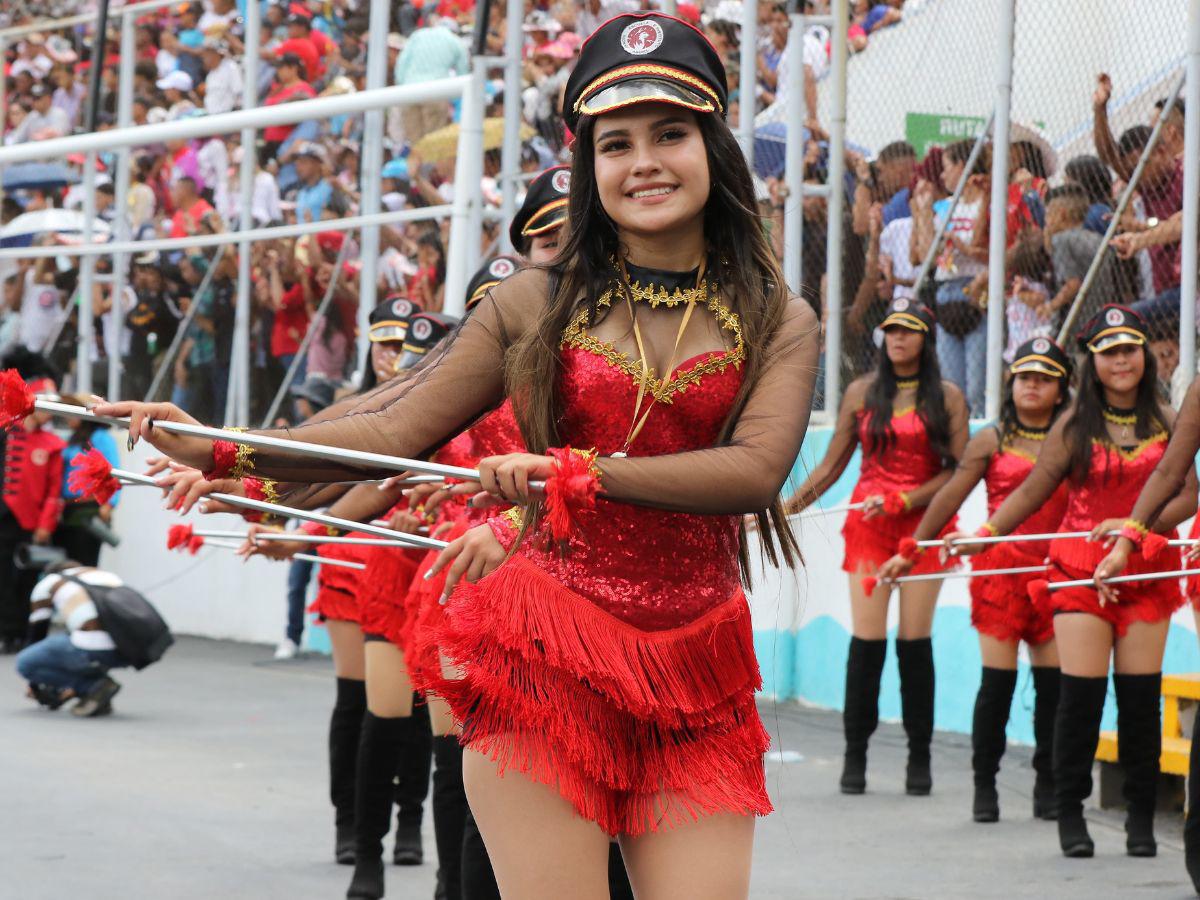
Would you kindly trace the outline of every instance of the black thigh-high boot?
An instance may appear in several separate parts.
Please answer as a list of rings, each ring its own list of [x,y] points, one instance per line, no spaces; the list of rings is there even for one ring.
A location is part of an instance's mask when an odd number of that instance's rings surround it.
[[[911,640],[895,640],[899,667],[903,722],[908,741],[908,758],[906,770],[906,794],[918,796],[931,793],[932,781],[930,761],[930,746],[933,732],[935,680],[931,637]]]
[[[982,670],[982,677],[974,708],[972,731],[972,763],[974,779],[973,817],[976,822],[986,823],[999,821],[999,809],[996,778],[1006,746],[1006,728],[1017,678],[1017,671],[984,666]]]
[[[477,824],[472,813],[468,808],[464,824],[464,830],[462,843],[461,888],[463,900],[500,900],[500,894],[493,869]]]
[[[432,781],[432,807],[435,837],[438,854],[438,897],[447,900],[462,900],[461,882],[462,854],[465,820],[468,808],[463,781],[462,761],[463,750],[455,735],[433,737],[433,751],[435,766]]]
[[[1193,723],[1189,770],[1187,782],[1187,810],[1183,834],[1186,867],[1196,892],[1200,896],[1200,707],[1198,707]]]
[[[1062,673],[1060,684],[1060,694],[1053,739],[1053,765],[1058,813],[1058,829],[1062,853],[1068,857],[1085,858],[1094,856],[1094,844],[1089,834],[1083,814],[1083,803],[1092,791],[1092,770],[1108,683],[1107,677],[1079,677]]]
[[[354,848],[355,842],[354,819],[356,769],[360,734],[366,706],[365,682],[361,680],[338,678],[336,702],[330,718],[329,737],[330,796],[335,811],[335,856],[339,864],[350,865],[354,864]]]
[[[1042,667],[1034,666],[1032,670],[1035,692],[1034,717],[1033,724],[1035,743],[1032,765],[1036,773],[1033,791],[1033,814],[1036,819],[1053,820],[1057,818],[1057,808],[1053,770],[1053,747],[1054,725],[1059,700],[1061,673],[1058,667]]]
[[[840,782],[841,792],[848,794],[863,794],[866,784],[866,760],[868,743],[878,724],[878,703],[881,677],[886,655],[887,640],[868,640],[853,636],[850,641],[846,672],[846,683],[843,722],[846,746],[843,771]]]
[[[392,800],[392,788],[401,747],[409,728],[407,718],[385,718],[376,716],[368,710],[365,714],[360,739],[356,775],[355,834],[355,869],[346,897],[355,900],[379,900],[384,894],[383,840],[389,828]]]
[[[1157,849],[1153,831],[1162,744],[1160,704],[1161,690],[1161,673],[1131,675],[1113,674],[1118,710],[1118,756],[1125,776],[1123,793],[1127,802],[1127,854],[1136,857],[1154,857]]]
[[[395,865],[420,865],[423,861],[423,848],[421,834],[424,802],[429,790],[432,756],[432,733],[430,729],[428,706],[415,695],[412,716],[408,719],[404,742],[400,750],[394,796],[397,807],[397,816],[393,860]]]
[[[609,892],[610,900],[635,900],[635,898],[618,842],[613,840],[610,844],[609,863]]]

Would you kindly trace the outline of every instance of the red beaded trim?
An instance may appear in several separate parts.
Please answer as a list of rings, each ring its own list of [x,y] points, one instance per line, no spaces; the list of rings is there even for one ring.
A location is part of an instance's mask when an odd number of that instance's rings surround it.
[[[230,478],[238,461],[238,446],[230,441],[219,439],[213,442],[213,466],[203,473],[205,480],[212,481]]]

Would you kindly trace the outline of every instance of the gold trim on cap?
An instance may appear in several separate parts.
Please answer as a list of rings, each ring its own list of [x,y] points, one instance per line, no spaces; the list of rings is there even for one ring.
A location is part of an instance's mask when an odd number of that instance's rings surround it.
[[[537,221],[547,215],[567,206],[569,198],[563,197],[544,205],[531,216],[521,232],[522,236],[534,236],[559,225],[563,219],[556,219],[543,225],[534,225]]]
[[[587,98],[612,82],[622,78],[640,75],[675,80],[701,91],[711,97],[716,109],[724,110],[716,91],[703,80],[685,71],[673,67],[656,64],[639,63],[627,65],[611,70],[596,78],[584,88],[574,106],[574,111],[589,114],[597,114],[586,107]],[[658,97],[641,98],[642,102]],[[711,112],[712,108],[699,111]]]
[[[1038,354],[1029,354],[1014,361],[1010,366],[1010,374],[1019,374],[1025,371],[1036,371],[1056,377],[1066,377],[1067,371],[1064,366],[1051,358]]]
[[[1087,342],[1088,351],[1095,352],[1125,343],[1131,343],[1136,345],[1143,346],[1148,342],[1144,333],[1128,325],[1120,325],[1102,330]],[[1125,336],[1131,339],[1109,342],[1102,347],[1098,346],[1105,338]]]
[[[469,296],[464,307],[469,308],[481,301],[483,296],[491,288],[500,283],[501,279],[495,279],[495,280],[484,282]]]
[[[892,324],[900,325],[909,329],[925,332],[929,330],[928,325],[918,317],[910,313],[904,312],[893,312],[886,317],[879,327],[885,328]]]

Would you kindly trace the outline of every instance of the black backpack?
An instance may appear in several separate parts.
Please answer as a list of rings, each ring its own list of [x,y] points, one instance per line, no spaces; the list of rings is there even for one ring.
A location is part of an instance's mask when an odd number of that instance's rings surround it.
[[[86,591],[96,608],[100,625],[112,638],[118,652],[138,671],[161,659],[174,641],[168,626],[157,611],[141,593],[127,586],[109,586],[91,585],[74,576],[59,573],[62,578],[77,584]]]

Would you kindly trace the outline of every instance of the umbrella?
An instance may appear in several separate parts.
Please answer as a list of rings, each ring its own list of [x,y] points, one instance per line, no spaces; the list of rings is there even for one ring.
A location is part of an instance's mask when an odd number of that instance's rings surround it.
[[[455,123],[427,134],[416,143],[414,150],[423,162],[435,162],[453,158],[457,155],[460,125]],[[503,117],[492,117],[484,120],[483,133],[483,150],[492,150],[500,148],[503,143],[504,121]],[[533,136],[535,132],[533,128],[526,124],[521,124],[520,138],[523,142]]]
[[[82,234],[85,219],[82,211],[52,208],[23,214],[16,217],[0,230],[0,247],[24,247],[31,246],[39,235],[50,233],[59,233],[77,235]],[[93,238],[101,240],[107,239],[112,232],[109,224],[99,219],[93,219]]]
[[[24,189],[53,190],[68,184],[76,184],[80,179],[79,174],[59,163],[30,162],[30,163],[15,164],[5,167],[0,178],[0,183],[5,191],[12,191]]]

